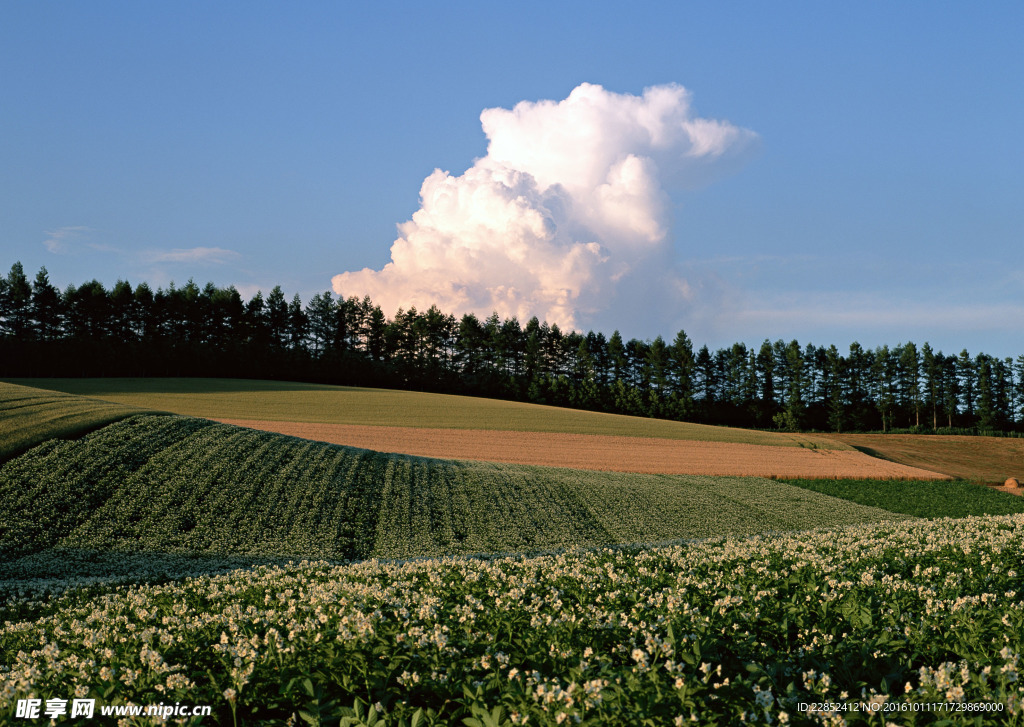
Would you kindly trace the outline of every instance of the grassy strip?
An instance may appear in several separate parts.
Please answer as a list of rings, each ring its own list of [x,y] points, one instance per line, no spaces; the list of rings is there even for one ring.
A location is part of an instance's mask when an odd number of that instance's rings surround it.
[[[789,479],[786,483],[809,490],[867,506],[921,518],[959,517],[1024,513],[1024,499],[963,480],[942,481],[838,479]]]
[[[57,547],[104,551],[284,555],[337,559],[392,558],[503,552],[741,534],[879,521],[894,514],[757,478],[652,475],[583,471],[465,461],[452,461],[382,453],[305,440],[182,416],[135,416],[74,441],[46,443],[0,467],[0,553],[12,558]]]
[[[151,409],[7,383],[0,381],[0,462],[49,439],[77,437],[106,425]]]
[[[11,379],[18,383],[190,416],[217,419],[238,419],[431,428],[577,433],[804,447],[826,449],[850,449],[849,445],[833,439],[811,435],[775,433],[576,410],[500,400],[416,392],[269,381],[218,379],[152,379]]]

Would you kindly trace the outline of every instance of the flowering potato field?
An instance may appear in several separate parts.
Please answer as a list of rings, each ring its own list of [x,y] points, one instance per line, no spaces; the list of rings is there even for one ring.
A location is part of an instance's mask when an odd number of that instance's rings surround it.
[[[213,705],[216,724],[447,725],[521,725],[948,724],[1001,725],[1022,723],[1021,653],[1024,648],[1024,515],[950,520],[890,522],[763,536],[718,538],[672,545],[574,550],[546,555],[333,564],[322,562],[264,565],[159,584],[79,587],[47,600],[8,594],[0,619],[0,720],[13,721],[15,700],[72,694],[105,704],[186,703]]]
[[[129,552],[231,554],[341,559],[386,558],[509,552],[750,533],[870,522],[902,516],[765,479],[596,472],[480,462],[449,461],[373,452],[218,424],[205,420],[169,415],[132,417],[76,440],[47,442],[0,467],[0,561],[52,549]]]

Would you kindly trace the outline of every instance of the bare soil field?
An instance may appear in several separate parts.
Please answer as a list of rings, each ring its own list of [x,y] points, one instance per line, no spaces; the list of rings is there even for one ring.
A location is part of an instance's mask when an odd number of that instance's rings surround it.
[[[481,430],[462,430],[229,419],[215,419],[220,422],[308,439],[380,451],[450,459],[465,459],[607,471],[650,473],[793,478],[866,478],[947,479],[946,475],[924,469],[875,458],[854,450],[832,450],[722,442],[709,442],[601,435]]]
[[[832,434],[827,436],[850,445],[867,454],[892,462],[942,473],[955,477],[992,485],[1001,485],[1007,478],[1014,477],[1024,481],[1024,439],[976,436],[887,434]]]

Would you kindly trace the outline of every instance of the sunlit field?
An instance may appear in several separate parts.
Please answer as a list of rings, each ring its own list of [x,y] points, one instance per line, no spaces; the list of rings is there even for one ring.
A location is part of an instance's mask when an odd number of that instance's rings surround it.
[[[790,446],[813,446],[825,449],[850,449],[849,445],[813,435],[775,433],[602,413],[483,398],[417,392],[270,381],[222,379],[8,379],[21,385],[65,392],[143,408],[214,419],[243,419],[414,427],[575,433]]]

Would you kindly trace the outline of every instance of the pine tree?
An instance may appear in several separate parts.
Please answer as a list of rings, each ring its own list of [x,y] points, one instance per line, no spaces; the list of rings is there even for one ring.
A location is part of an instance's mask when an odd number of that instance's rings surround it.
[[[266,321],[271,343],[274,348],[285,348],[289,342],[288,327],[288,305],[280,285],[276,285],[272,290],[266,301]]]
[[[931,409],[932,415],[932,430],[939,428],[937,424],[941,382],[941,367],[940,362],[942,357],[941,352],[936,356],[929,343],[925,342],[921,348],[923,373],[925,384],[925,406]]]
[[[32,322],[32,290],[21,263],[16,261],[12,266],[3,287],[0,305],[0,321],[4,326],[4,332],[18,340],[25,340],[35,337]]]
[[[920,391],[920,378],[921,360],[915,344],[911,342],[898,349],[898,375],[900,403],[903,409],[907,412],[908,416],[912,413],[914,426],[920,427],[920,419],[921,400]]]
[[[826,369],[829,373],[828,410],[828,422],[830,429],[836,432],[842,432],[845,425],[847,406],[844,389],[845,371],[845,362],[833,344],[826,351]]]
[[[288,337],[289,347],[292,351],[299,352],[306,351],[309,321],[308,315],[303,308],[299,294],[296,293],[288,307]]]
[[[59,291],[49,282],[47,269],[43,266],[37,274],[33,284],[31,305],[32,311],[31,315],[37,336],[41,341],[55,341],[61,334],[62,323],[61,300]]]
[[[692,415],[694,404],[694,374],[695,364],[692,343],[684,330],[679,330],[669,350],[669,374],[670,382],[673,392],[673,399],[676,418],[687,418]]]
[[[322,293],[317,293],[311,298],[306,310],[309,322],[309,334],[314,356],[319,357],[331,347],[335,330],[335,305],[329,290]],[[339,301],[342,305],[345,301]]]

